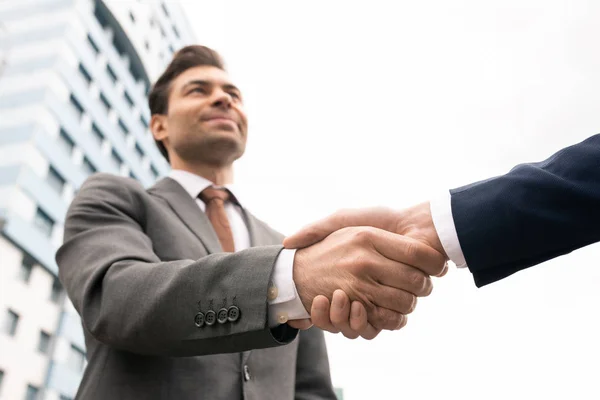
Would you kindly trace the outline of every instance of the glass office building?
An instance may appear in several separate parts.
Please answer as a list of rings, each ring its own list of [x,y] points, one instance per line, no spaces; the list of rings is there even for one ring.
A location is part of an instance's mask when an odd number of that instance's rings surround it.
[[[79,187],[90,174],[100,171],[132,177],[148,186],[168,171],[168,165],[157,149],[148,128],[149,114],[146,95],[151,84],[178,48],[195,40],[181,9],[173,1],[63,0],[0,1],[0,355],[0,399],[69,399],[74,397],[85,365],[85,348],[80,321],[58,280],[54,255],[62,239],[64,218],[69,204]]]

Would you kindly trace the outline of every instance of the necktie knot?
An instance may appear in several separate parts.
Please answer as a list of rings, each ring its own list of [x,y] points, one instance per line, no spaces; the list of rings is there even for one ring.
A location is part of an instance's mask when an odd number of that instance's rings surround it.
[[[230,194],[227,189],[223,189],[217,188],[210,186],[205,189],[200,193],[199,198],[207,204],[215,200],[219,200],[224,203],[230,199]]]

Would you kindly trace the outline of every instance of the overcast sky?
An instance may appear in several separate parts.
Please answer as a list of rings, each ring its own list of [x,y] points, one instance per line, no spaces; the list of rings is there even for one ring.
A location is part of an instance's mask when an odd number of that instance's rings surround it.
[[[600,133],[600,1],[560,0],[286,1],[182,1],[200,42],[223,53],[234,80],[244,91],[250,123],[248,152],[236,166],[236,183],[245,206],[262,219],[286,234],[339,208],[380,205],[402,208],[438,195],[450,188],[509,171],[515,163],[542,160],[562,147]],[[477,290],[468,271],[452,269],[447,277],[435,281],[434,294],[422,300],[403,331],[384,333],[372,342],[327,335],[333,382],[344,389],[346,399],[599,399],[597,378],[600,373],[600,289],[600,246],[594,245]]]

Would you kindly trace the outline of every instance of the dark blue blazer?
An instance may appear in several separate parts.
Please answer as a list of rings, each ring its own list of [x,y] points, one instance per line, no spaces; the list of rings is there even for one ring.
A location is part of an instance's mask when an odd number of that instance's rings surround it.
[[[451,195],[452,212],[462,250],[478,287],[500,280],[518,271],[567,253],[600,240],[600,133],[580,143],[561,150],[543,162],[518,165],[507,174],[452,190]]]

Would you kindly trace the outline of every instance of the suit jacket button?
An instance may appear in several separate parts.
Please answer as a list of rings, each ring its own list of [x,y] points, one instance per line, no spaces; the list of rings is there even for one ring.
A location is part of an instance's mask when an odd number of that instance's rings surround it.
[[[196,314],[194,318],[194,322],[197,327],[200,328],[205,325],[205,315],[201,312],[200,312]]]
[[[234,322],[238,320],[240,317],[241,312],[237,306],[230,306],[228,310],[228,319],[230,322]]]
[[[216,321],[216,313],[212,310],[210,310],[206,312],[205,317],[205,323],[210,326],[214,325]]]
[[[250,370],[248,365],[244,365],[243,370],[244,375],[244,379],[245,381],[249,381],[251,378]]]
[[[223,324],[227,322],[228,320],[228,310],[225,308],[223,308],[219,310],[217,314],[217,321],[218,323]]]

